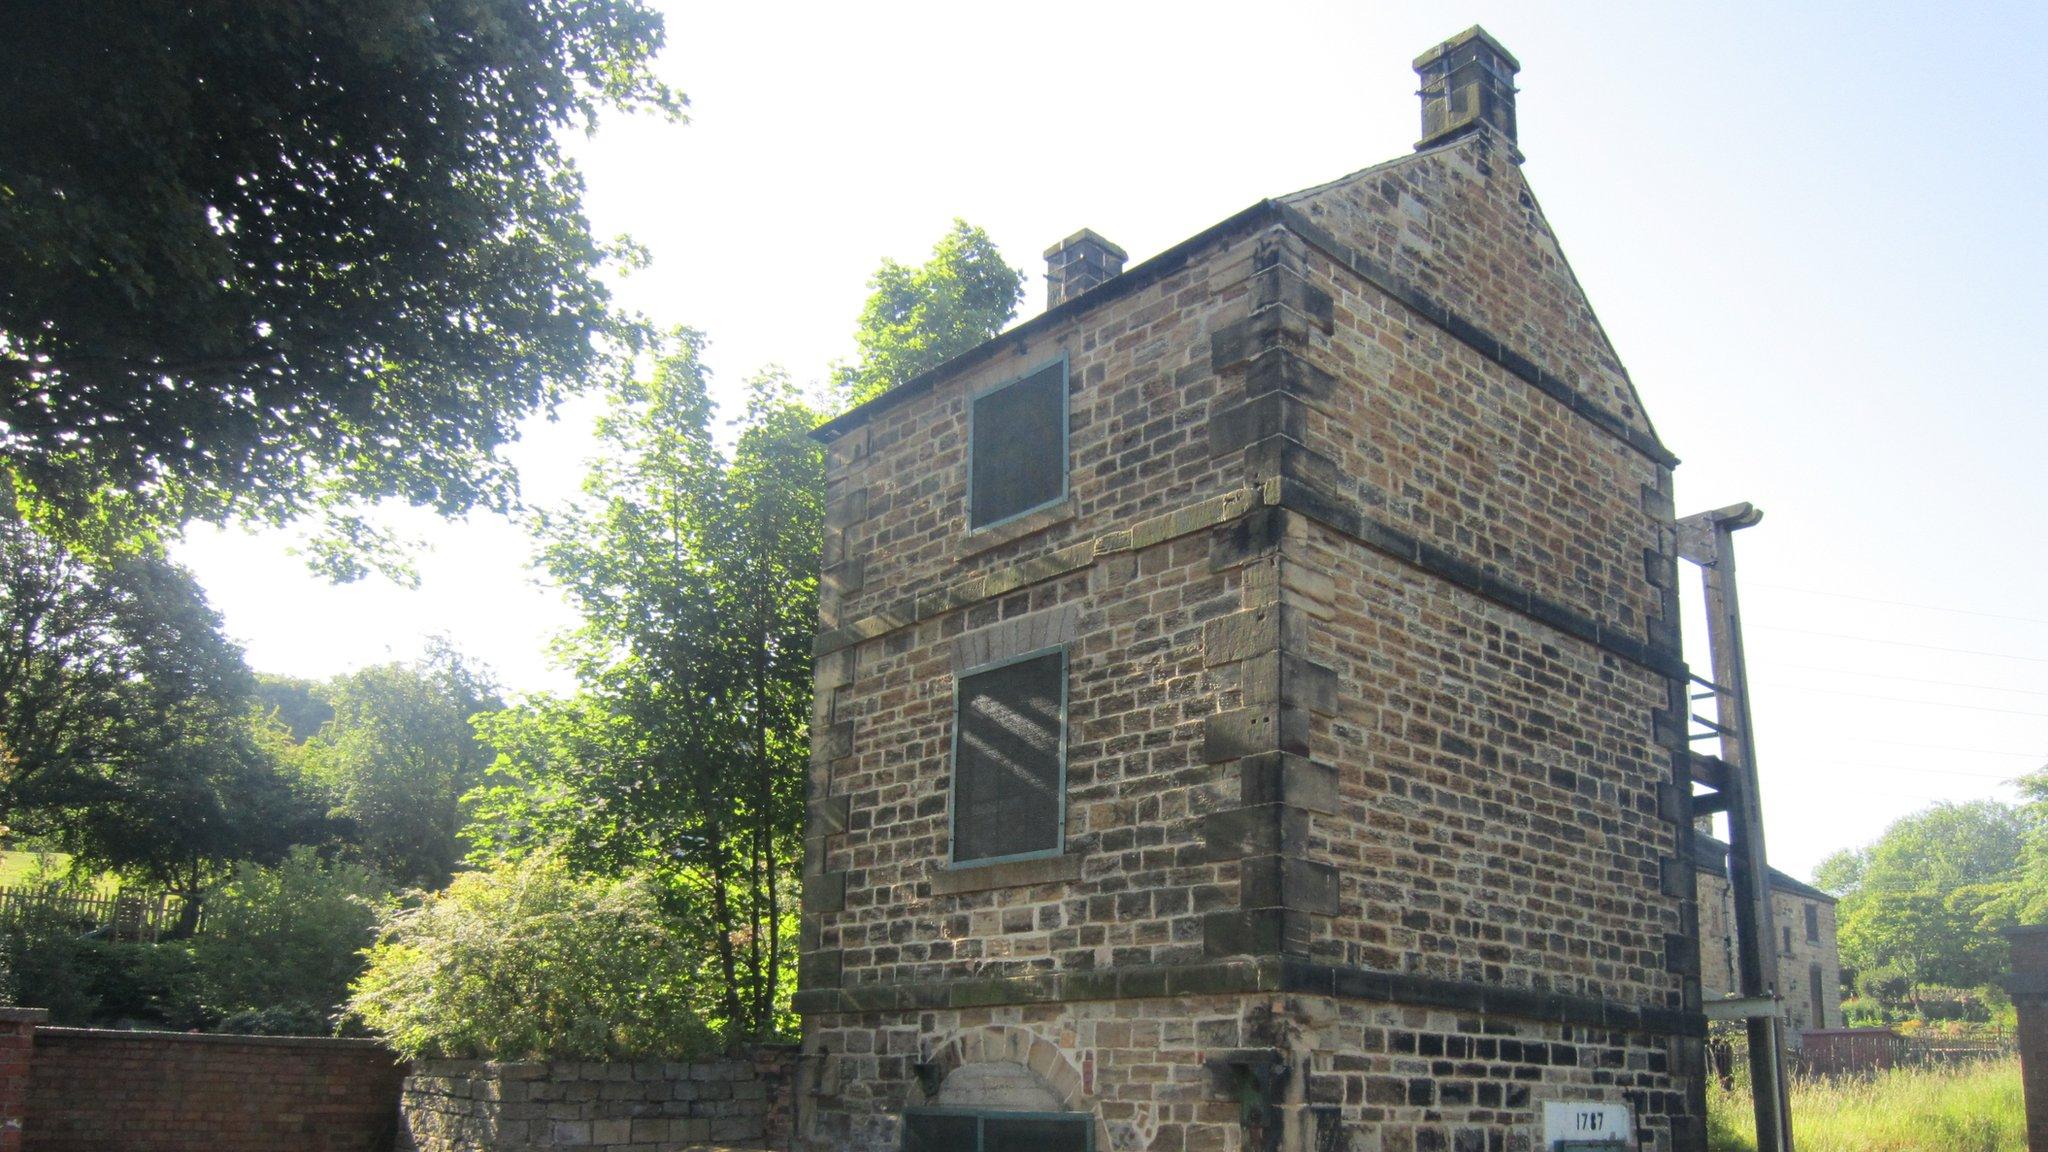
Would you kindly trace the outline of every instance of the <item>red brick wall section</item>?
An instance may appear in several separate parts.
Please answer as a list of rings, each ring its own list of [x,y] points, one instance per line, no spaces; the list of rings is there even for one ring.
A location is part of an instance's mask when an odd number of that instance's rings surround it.
[[[46,1010],[29,1008],[0,1008],[0,1152],[20,1152],[28,1094],[33,1042],[36,1026],[47,1018]]]
[[[404,1066],[390,1051],[372,1041],[44,1028],[35,1031],[26,1115],[25,1152],[385,1152],[394,1147]]]

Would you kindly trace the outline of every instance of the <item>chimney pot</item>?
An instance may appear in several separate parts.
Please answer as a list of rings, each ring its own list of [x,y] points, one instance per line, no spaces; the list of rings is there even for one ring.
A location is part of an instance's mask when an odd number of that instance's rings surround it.
[[[1091,230],[1084,228],[1046,250],[1047,268],[1047,309],[1053,308],[1122,273],[1127,254],[1124,250]]]
[[[1443,144],[1489,125],[1503,136],[1512,149],[1517,140],[1514,78],[1521,67],[1513,55],[1477,24],[1422,54],[1413,63],[1421,82],[1422,137],[1415,146],[1419,150]],[[1513,156],[1519,162],[1519,150]]]

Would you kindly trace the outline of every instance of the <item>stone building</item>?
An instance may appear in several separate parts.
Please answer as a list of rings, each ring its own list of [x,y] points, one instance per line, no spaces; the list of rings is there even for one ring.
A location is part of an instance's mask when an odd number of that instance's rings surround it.
[[[1804,1031],[1844,1027],[1835,913],[1836,897],[1772,868],[1769,885],[1779,939],[1775,942],[1783,1008],[1792,1042]],[[1736,954],[1733,935],[1733,900],[1725,869],[1727,845],[1703,833],[1696,833],[1694,855],[1702,950],[1701,967],[1702,996],[1711,999],[1736,994]]]
[[[839,1150],[1299,1150],[1529,1152],[1558,1121],[1632,1130],[1642,1150],[1702,1148],[1701,1017],[1672,491],[1673,466],[1523,177],[1515,135],[1515,59],[1476,27],[1421,57],[1424,137],[1413,154],[1242,211],[1141,264],[1086,230],[1054,248],[1046,313],[828,423],[827,532],[800,968],[805,1057],[797,1103],[800,1147]]]

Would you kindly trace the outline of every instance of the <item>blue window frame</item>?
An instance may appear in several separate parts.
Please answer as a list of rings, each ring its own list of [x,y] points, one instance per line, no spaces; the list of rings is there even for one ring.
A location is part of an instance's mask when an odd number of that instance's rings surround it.
[[[971,531],[993,527],[1066,499],[1068,488],[1068,394],[1067,361],[1064,355],[1011,381],[973,396],[969,406],[968,510]]]
[[[981,666],[956,678],[950,802],[950,860],[956,866],[1056,855],[1063,850],[1065,809],[1067,670],[1065,649],[1054,647]]]
[[[902,1152],[1093,1152],[1094,1125],[1088,1113],[1048,1113],[1006,1112],[940,1108],[905,1110]]]

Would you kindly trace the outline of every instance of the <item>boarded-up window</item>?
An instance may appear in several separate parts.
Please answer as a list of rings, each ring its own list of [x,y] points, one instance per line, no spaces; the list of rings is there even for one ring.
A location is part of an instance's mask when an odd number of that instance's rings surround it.
[[[1052,651],[997,665],[959,678],[957,690],[953,785],[953,862],[975,862],[1057,852],[1063,837],[1065,652]]]
[[[970,527],[977,529],[999,523],[1059,500],[1066,494],[1067,471],[1066,446],[1067,416],[1066,362],[1062,359],[1021,379],[978,396],[972,400],[969,493]]]
[[[1086,1114],[1038,1114],[913,1110],[904,1115],[904,1152],[1092,1152],[1092,1123]]]
[[[1811,964],[1809,968],[1809,984],[1811,1008],[1811,1027],[1817,1029],[1827,1028],[1822,967],[1818,964]]]
[[[1820,943],[1819,908],[1812,904],[1807,904],[1804,909],[1805,915],[1806,940],[1810,943]]]

